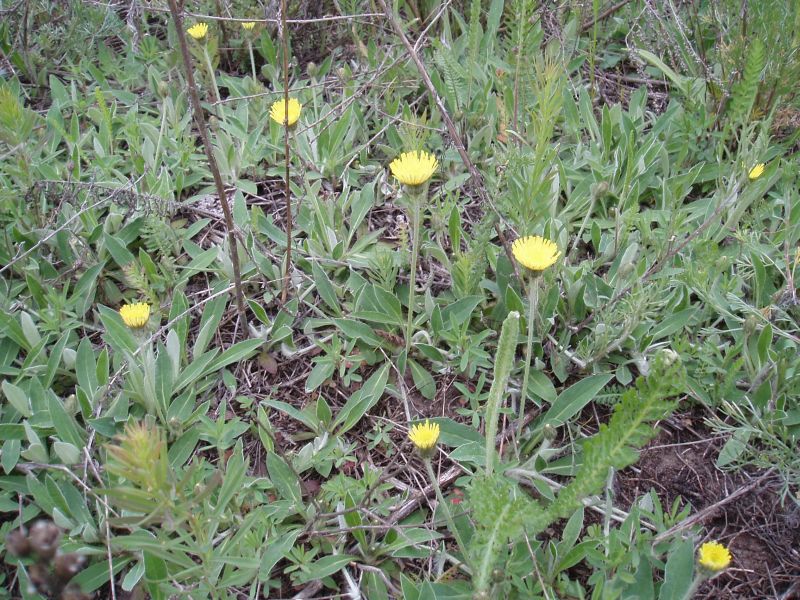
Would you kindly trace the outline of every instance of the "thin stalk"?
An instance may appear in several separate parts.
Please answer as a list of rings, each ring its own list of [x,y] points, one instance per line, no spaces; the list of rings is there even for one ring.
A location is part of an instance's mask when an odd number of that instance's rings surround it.
[[[429,458],[425,458],[423,461],[437,499],[439,506],[443,509],[448,525],[448,527],[455,538],[461,552],[466,555],[467,548],[456,526],[449,508],[442,494],[438,480],[434,472]]]
[[[203,43],[203,52],[207,68],[212,84],[214,95],[214,99],[218,106],[221,102],[221,98],[216,80],[215,73],[208,50],[206,43]],[[219,110],[220,114],[223,120],[225,119],[224,110]]]
[[[237,244],[235,234],[234,224],[222,178],[210,144],[205,118],[195,84],[192,62],[185,36],[183,21],[175,0],[168,0],[170,11],[174,22],[183,60],[191,104],[209,166],[213,176],[219,199],[223,212],[229,246],[230,257],[233,265],[234,286],[237,305],[240,316],[244,317],[245,313],[244,295],[243,295]]]
[[[412,219],[412,245],[411,268],[409,279],[409,290],[408,311],[405,340],[405,351],[407,357],[408,355],[413,332],[413,315],[415,300],[415,293],[416,277],[419,249],[420,225],[420,199],[415,191],[410,196],[412,207],[411,217]]]
[[[285,198],[286,206],[285,210],[286,226],[286,258],[281,302],[286,302],[288,295],[291,265],[292,261],[291,253],[293,240],[292,227],[292,213],[289,177],[290,165],[288,113],[289,99],[288,42],[287,21],[287,0],[281,0],[280,23],[280,35],[282,44],[284,92],[284,139],[285,161]]]
[[[253,80],[257,79],[256,73],[256,69],[252,44],[250,37],[248,36],[246,41],[247,41],[248,50],[251,64]]]
[[[702,583],[705,581],[706,577],[700,575],[696,575],[690,587],[686,592],[682,600],[691,600],[694,596]]]
[[[532,343],[535,327],[535,319],[538,302],[539,288],[539,277],[534,274],[529,283],[529,307],[526,350],[522,387],[520,391],[518,422],[518,433],[521,433],[524,415],[531,361],[532,347]]]

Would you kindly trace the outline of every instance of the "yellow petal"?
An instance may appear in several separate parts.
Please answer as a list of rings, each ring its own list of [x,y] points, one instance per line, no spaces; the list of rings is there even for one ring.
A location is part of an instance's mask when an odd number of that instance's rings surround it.
[[[397,158],[390,163],[390,169],[395,178],[403,184],[409,186],[419,186],[429,180],[438,167],[438,162],[433,155],[423,151],[404,152]]]
[[[296,98],[290,98],[288,102],[288,107],[283,99],[277,101],[272,104],[270,112],[270,117],[277,123],[282,125],[286,122],[291,128],[298,120],[301,112],[302,106]]]
[[[527,236],[515,240],[512,245],[512,252],[516,260],[521,264],[527,268],[534,271],[542,271],[554,264],[561,254],[555,243],[540,236]]]

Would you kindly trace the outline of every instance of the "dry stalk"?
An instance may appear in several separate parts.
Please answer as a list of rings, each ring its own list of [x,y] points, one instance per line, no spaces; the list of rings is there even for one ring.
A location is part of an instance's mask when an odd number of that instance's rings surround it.
[[[176,30],[179,43],[189,90],[189,94],[195,118],[209,166],[213,176],[219,199],[223,211],[227,234],[231,261],[233,266],[234,286],[238,312],[241,317],[245,317],[245,307],[242,287],[237,244],[233,220],[222,178],[211,147],[204,114],[196,88],[194,77],[194,70],[185,35],[182,16],[178,8],[175,0],[168,0],[170,10]]]
[[[283,64],[284,96],[284,144],[285,164],[286,240],[286,257],[281,303],[287,302],[292,259],[291,254],[293,241],[292,230],[292,214],[290,184],[290,157],[289,138],[290,134],[288,120],[289,92],[288,53],[287,10],[287,0],[281,0],[280,25],[280,35],[282,44]]]

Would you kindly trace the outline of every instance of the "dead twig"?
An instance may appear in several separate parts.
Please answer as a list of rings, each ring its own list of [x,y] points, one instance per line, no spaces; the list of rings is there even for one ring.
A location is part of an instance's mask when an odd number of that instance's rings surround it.
[[[282,304],[287,302],[292,260],[291,253],[293,240],[292,235],[292,214],[290,184],[289,178],[290,174],[289,125],[288,121],[289,107],[289,83],[288,58],[287,5],[287,0],[281,0],[281,5],[279,31],[282,45],[284,91],[283,89],[284,105],[284,141],[285,163],[285,200],[286,206],[285,210],[286,226],[286,259],[281,299]]]
[[[237,242],[235,235],[235,228],[222,178],[211,147],[206,125],[205,118],[196,88],[193,71],[193,65],[186,40],[182,17],[175,0],[168,0],[170,11],[175,25],[182,56],[193,111],[209,166],[212,173],[224,216],[229,246],[230,257],[232,261],[235,293],[238,311],[241,317],[245,317],[245,307],[241,279]]]

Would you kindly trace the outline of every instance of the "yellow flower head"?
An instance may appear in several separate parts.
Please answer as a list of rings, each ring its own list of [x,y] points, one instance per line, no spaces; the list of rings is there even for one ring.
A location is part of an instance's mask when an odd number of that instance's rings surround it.
[[[764,173],[765,167],[765,163],[758,163],[749,171],[748,176],[750,180],[754,180],[760,177]]]
[[[409,438],[418,450],[424,453],[429,452],[434,448],[438,440],[440,432],[440,428],[438,423],[431,423],[426,419],[425,423],[419,423],[412,426],[409,430]]]
[[[528,236],[516,239],[512,245],[512,251],[514,256],[517,261],[527,268],[534,271],[542,271],[554,264],[561,254],[555,243],[540,236]]]
[[[700,547],[698,555],[698,562],[701,566],[713,571],[720,571],[728,567],[732,559],[730,552],[723,544],[716,542],[706,542]]]
[[[438,162],[433,155],[423,151],[404,152],[397,158],[390,163],[390,169],[395,178],[405,185],[410,186],[418,186],[423,184],[429,180],[438,167]]]
[[[197,23],[191,27],[187,29],[187,33],[196,40],[201,40],[207,35],[208,31],[208,24],[200,22],[202,23]]]
[[[256,24],[255,22],[242,22],[241,25],[243,29],[247,31],[251,31],[255,28]]]
[[[288,102],[288,107],[283,99],[277,101],[272,104],[270,112],[270,117],[279,124],[283,125],[286,120],[289,127],[293,126],[298,121],[302,107],[302,106],[296,98],[290,98]]]
[[[145,303],[135,303],[133,304],[126,304],[121,307],[119,311],[125,325],[131,328],[137,329],[146,325],[150,316],[150,306]]]

